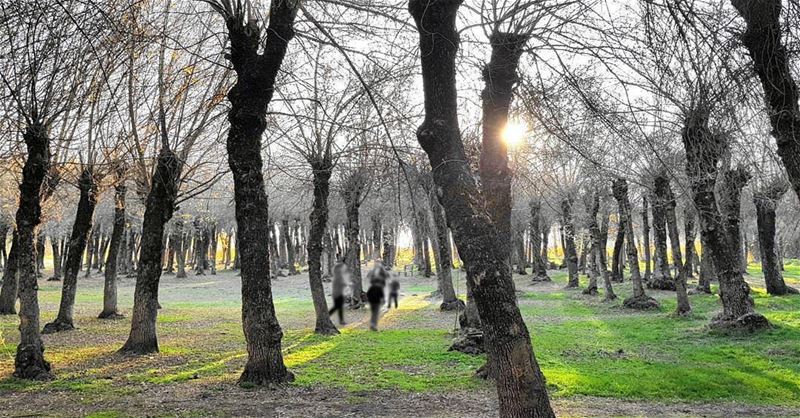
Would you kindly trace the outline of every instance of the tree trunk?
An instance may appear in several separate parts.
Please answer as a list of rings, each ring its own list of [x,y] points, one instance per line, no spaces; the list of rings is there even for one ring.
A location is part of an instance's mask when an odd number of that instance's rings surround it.
[[[324,335],[332,335],[340,333],[331,320],[325,295],[322,279],[322,267],[321,262],[323,247],[323,237],[326,231],[329,211],[328,206],[328,200],[330,189],[330,179],[333,167],[330,154],[326,152],[322,158],[313,158],[309,159],[313,174],[314,195],[313,208],[309,218],[310,224],[310,232],[307,244],[309,273],[309,281],[316,317],[315,332]]]
[[[156,330],[156,321],[158,305],[158,289],[162,267],[164,226],[172,218],[178,191],[178,180],[182,167],[177,155],[164,143],[158,157],[156,168],[151,181],[151,188],[146,200],[142,231],[142,241],[141,252],[138,263],[130,334],[126,342],[119,351],[132,354],[147,354],[159,351]]]
[[[605,293],[604,300],[608,301],[615,300],[617,297],[613,290],[611,276],[608,270],[607,261],[607,253],[606,249],[607,245],[609,216],[608,210],[604,206],[602,213],[602,219],[600,227],[596,230],[595,246],[597,266],[603,278]],[[599,206],[599,201],[597,203]]]
[[[673,265],[675,270],[674,285],[676,292],[677,301],[676,314],[681,315],[686,315],[692,310],[689,302],[686,285],[686,273],[684,268],[680,245],[676,214],[675,212],[676,204],[675,198],[670,186],[668,177],[664,174],[656,177],[655,182],[655,191],[656,195],[663,199],[669,238],[672,253]]]
[[[51,248],[53,256],[53,275],[47,281],[61,281],[61,273],[62,265],[61,260],[60,239],[54,236],[50,237]]]
[[[717,166],[725,139],[720,135],[712,134],[708,128],[708,115],[701,110],[693,112],[687,116],[682,134],[682,138],[687,157],[686,172],[691,184],[694,200],[700,219],[700,231],[711,251],[714,266],[718,269],[718,276],[720,283],[720,296],[723,306],[723,313],[712,322],[712,326],[725,329],[739,329],[754,330],[771,326],[766,318],[754,311],[753,302],[749,295],[750,290],[739,269],[736,256],[724,230],[723,224],[714,193],[714,188],[717,175]]]
[[[648,212],[649,211],[648,204],[648,200],[646,196],[642,196],[642,201],[643,205],[642,214],[643,244],[643,250],[645,269],[643,280],[648,286],[652,279],[651,264],[650,232],[650,228]]]
[[[45,325],[42,332],[46,334],[75,329],[73,315],[77,286],[77,277],[80,271],[81,257],[87,244],[87,239],[91,239],[90,232],[92,225],[92,219],[96,204],[97,188],[92,169],[88,167],[83,169],[79,181],[80,197],[70,240],[69,249],[62,289],[61,299],[58,314],[54,321]],[[89,257],[87,271],[91,271],[91,257]]]
[[[426,176],[430,183],[426,183],[426,188],[428,192],[428,201],[430,208],[434,232],[434,245],[437,250],[439,262],[437,266],[437,272],[438,286],[441,293],[442,301],[439,308],[446,311],[463,309],[465,305],[462,301],[458,299],[454,289],[452,278],[452,256],[449,239],[449,231],[446,220],[445,212],[436,195],[436,187],[433,185],[432,176]]]
[[[667,207],[668,197],[658,194],[664,190],[659,189],[658,185],[663,179],[666,174],[660,173],[654,177],[654,190],[652,210],[653,214],[653,223],[655,247],[655,268],[653,280],[649,284],[650,289],[668,290],[675,291],[675,283],[671,277],[670,272],[668,253],[667,234]]]
[[[736,264],[735,268],[743,275],[747,271],[741,267],[745,264],[743,258],[744,253],[742,242],[742,235],[740,226],[741,220],[741,193],[743,188],[751,177],[748,171],[743,167],[739,167],[735,169],[725,170],[722,173],[723,179],[718,191],[719,199],[719,210],[722,217],[722,225],[734,258]]]
[[[12,265],[18,265],[19,271],[20,329],[20,342],[16,350],[14,378],[48,380],[53,378],[50,365],[44,358],[44,347],[39,330],[38,284],[35,270],[34,247],[35,231],[41,221],[41,208],[40,201],[42,185],[46,175],[50,161],[49,140],[45,127],[40,124],[28,125],[23,136],[27,149],[27,158],[23,167],[18,209],[16,215],[17,241],[12,247],[12,258],[15,247],[19,248],[16,261]]]
[[[266,112],[274,92],[275,81],[290,41],[294,35],[293,25],[298,3],[294,2],[272,1],[270,8],[266,39],[262,41],[259,23],[251,16],[243,16],[245,11],[237,10],[231,15],[223,8],[216,9],[225,17],[231,48],[229,58],[237,75],[237,81],[227,95],[232,107],[228,114],[230,129],[226,144],[229,164],[234,178],[234,195],[238,242],[237,249],[240,254],[242,289],[242,322],[247,345],[248,359],[239,381],[243,384],[261,385],[293,381],[293,374],[286,369],[281,350],[282,331],[275,314],[271,290],[269,250],[269,225],[268,203],[264,185],[261,137],[266,127]],[[264,51],[258,52],[262,43]]]
[[[115,187],[115,206],[112,231],[106,263],[106,267],[104,279],[104,292],[103,309],[99,316],[100,319],[118,319],[124,317],[118,312],[117,301],[117,261],[125,228],[126,218],[126,206],[125,201],[127,188],[122,179]]]
[[[568,271],[568,281],[567,288],[576,288],[579,286],[578,265],[578,259],[575,246],[575,230],[571,214],[572,202],[571,198],[564,198],[561,205],[563,219],[564,231],[563,236],[565,252],[564,258]]]
[[[611,273],[612,281],[621,283],[623,280],[623,271],[621,264],[624,251],[623,250],[625,239],[625,230],[621,214],[620,213],[617,231],[612,256],[612,262]]]
[[[643,284],[639,268],[638,257],[638,253],[635,243],[632,239],[627,239],[627,255],[630,268],[631,281],[633,286],[633,295],[623,301],[623,306],[627,308],[644,310],[649,309],[658,309],[659,305],[656,300],[646,295]],[[631,206],[628,194],[628,187],[625,179],[619,178],[612,182],[612,190],[614,198],[617,200],[619,208],[620,224],[624,229],[626,234],[629,238],[633,236],[633,223]]]
[[[210,244],[208,258],[209,269],[210,269],[212,275],[216,275],[217,259],[218,237],[217,225],[216,221],[212,221],[209,230],[209,234]]]
[[[365,185],[366,180],[364,172],[358,170],[349,174],[344,183],[342,192],[342,196],[345,204],[346,214],[345,237],[347,246],[345,252],[345,261],[351,273],[352,294],[351,303],[351,307],[355,308],[359,308],[364,300],[365,293],[363,292],[361,269],[361,250],[359,216],[359,210],[361,202],[361,194]]]
[[[767,293],[771,295],[777,295],[796,294],[797,290],[786,285],[781,272],[775,243],[776,229],[776,211],[778,203],[788,187],[785,183],[778,181],[763,190],[754,193],[754,202],[756,209],[756,215],[762,270],[766,286]]]
[[[455,21],[460,1],[410,0],[409,7],[419,32],[426,117],[417,131],[418,141],[429,157],[440,202],[443,206],[457,246],[466,267],[468,286],[474,296],[486,338],[489,361],[495,374],[501,417],[553,417],[542,374],[533,354],[530,337],[516,302],[507,251],[503,246],[504,240],[488,213],[485,200],[472,175],[460,135],[458,124],[457,92],[455,85],[455,58],[458,46],[458,35],[455,29]],[[487,73],[491,76],[495,70],[489,66]]]
[[[756,72],[762,84],[766,101],[768,105],[772,134],[776,139],[779,155],[783,162],[792,186],[796,193],[800,198],[800,111],[798,86],[793,78],[786,49],[782,43],[784,28],[780,21],[782,4],[782,0],[767,0],[763,1],[747,0],[730,0],[733,5],[744,19],[747,25],[746,30],[741,38],[753,61]]]
[[[544,247],[542,238],[546,233],[542,227],[543,221],[541,215],[541,202],[537,200],[531,200],[529,204],[531,217],[530,224],[530,237],[532,250],[531,253],[533,282],[550,281],[550,279],[547,275],[546,245]]]
[[[186,252],[185,248],[186,238],[186,234],[184,228],[184,222],[183,218],[179,216],[174,225],[174,233],[175,239],[174,246],[174,251],[176,255],[176,278],[187,278],[186,267],[186,258],[185,256]]]
[[[696,258],[695,248],[696,232],[696,225],[695,221],[697,216],[693,205],[690,204],[685,207],[684,212],[684,223],[685,249],[684,251],[686,256],[683,268],[687,280],[693,278],[694,268],[694,262]]]
[[[288,219],[283,219],[281,222],[281,237],[282,245],[285,246],[286,262],[286,267],[289,271],[289,275],[296,275],[297,273],[295,262],[295,249],[290,236],[289,221]]]
[[[595,295],[598,293],[597,280],[599,273],[599,246],[600,244],[599,229],[597,225],[597,217],[599,209],[599,197],[598,193],[591,193],[591,196],[585,201],[588,218],[588,227],[590,234],[591,242],[587,257],[589,273],[589,283],[586,289],[583,290],[582,294]]]
[[[394,240],[395,241],[394,227],[388,228],[384,225],[383,234],[383,251],[382,255],[383,265],[391,270],[395,264],[394,254],[395,248]]]
[[[13,233],[12,242],[6,265],[4,270],[2,287],[0,289],[0,315],[11,315],[16,314],[16,302],[18,294],[20,255],[20,248],[18,242],[18,232],[16,228]]]

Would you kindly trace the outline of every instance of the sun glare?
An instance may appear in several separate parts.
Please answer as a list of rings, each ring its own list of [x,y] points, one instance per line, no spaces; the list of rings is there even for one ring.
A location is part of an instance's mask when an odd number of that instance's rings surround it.
[[[513,122],[509,121],[503,130],[502,134],[502,138],[505,143],[510,147],[514,147],[522,143],[526,135],[527,131],[527,127],[524,123],[518,122]]]

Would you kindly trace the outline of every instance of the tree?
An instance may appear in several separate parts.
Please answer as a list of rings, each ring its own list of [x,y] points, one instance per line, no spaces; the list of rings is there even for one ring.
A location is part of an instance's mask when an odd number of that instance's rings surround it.
[[[781,272],[775,243],[776,229],[776,211],[778,203],[789,187],[786,181],[780,178],[773,181],[754,193],[753,198],[756,210],[756,218],[758,230],[758,239],[761,256],[761,261],[767,293],[775,295],[797,294],[797,290],[786,285]]]

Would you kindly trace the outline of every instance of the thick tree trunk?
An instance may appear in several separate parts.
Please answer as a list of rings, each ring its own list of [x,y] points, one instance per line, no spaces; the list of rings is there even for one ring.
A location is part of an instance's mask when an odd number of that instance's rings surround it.
[[[604,300],[608,301],[615,300],[617,297],[613,290],[611,276],[608,270],[607,261],[607,251],[606,251],[608,235],[609,215],[608,210],[604,207],[601,213],[601,224],[597,231],[594,245],[596,253],[595,257],[598,264],[597,266],[603,278],[605,293]],[[593,236],[596,233],[592,232]]]
[[[260,385],[279,383],[293,380],[293,374],[286,369],[281,350],[282,331],[275,314],[271,290],[269,250],[269,225],[268,204],[264,185],[261,137],[266,127],[266,112],[274,92],[275,80],[286,53],[288,43],[294,36],[293,25],[298,2],[272,1],[270,8],[266,39],[262,41],[259,23],[251,16],[231,15],[223,9],[217,9],[225,16],[231,48],[229,58],[237,75],[237,81],[227,95],[232,107],[228,114],[230,129],[227,140],[228,161],[234,178],[234,195],[238,242],[237,249],[241,254],[242,302],[242,323],[247,344],[248,358],[239,383]],[[263,42],[263,52],[258,51]],[[243,10],[233,11],[244,14]]]
[[[654,299],[646,295],[641,277],[638,260],[638,253],[635,244],[631,238],[627,242],[627,254],[633,288],[633,294],[630,298],[626,298],[623,303],[624,307],[632,309],[655,309],[659,308],[658,302]],[[628,187],[625,179],[619,178],[612,183],[612,191],[615,199],[617,200],[619,208],[620,224],[625,230],[625,234],[629,237],[633,237],[633,223],[631,206],[628,194]]]
[[[572,202],[571,198],[566,198],[562,200],[561,206],[563,219],[564,231],[563,235],[565,253],[564,258],[568,271],[568,281],[567,288],[576,288],[579,286],[578,265],[578,259],[575,246],[575,230],[572,218]]]
[[[525,251],[525,242],[524,238],[525,234],[525,229],[522,225],[518,225],[514,233],[514,245],[516,252],[516,261],[515,265],[516,269],[516,273],[520,275],[526,275],[527,273],[526,269],[527,259]],[[582,257],[585,260],[585,252],[584,250]]]
[[[474,296],[486,338],[489,359],[496,381],[501,417],[553,417],[543,377],[532,351],[530,336],[517,306],[508,258],[508,251],[503,248],[504,240],[488,213],[485,200],[473,177],[465,152],[458,125],[457,93],[455,83],[455,58],[459,42],[454,25],[460,1],[442,0],[410,0],[409,8],[419,31],[426,119],[416,132],[418,141],[429,157],[440,202],[443,206],[457,246],[467,271],[468,288]],[[491,67],[486,73],[493,74]]]
[[[73,315],[77,286],[77,277],[80,271],[81,258],[90,236],[93,214],[96,206],[97,188],[92,169],[84,167],[79,180],[80,197],[70,240],[69,249],[62,289],[61,299],[58,314],[54,321],[45,325],[42,332],[46,334],[75,329]],[[91,259],[89,256],[89,266],[86,271],[91,270]]]
[[[679,235],[676,214],[676,204],[675,197],[671,189],[668,176],[664,175],[655,177],[655,185],[656,195],[664,198],[664,203],[669,239],[671,247],[673,264],[675,271],[674,284],[676,292],[677,301],[676,314],[681,315],[686,315],[692,310],[689,302],[686,284],[687,280],[680,247]]]
[[[62,269],[61,256],[60,239],[52,235],[50,238],[52,254],[53,254],[53,275],[47,281],[60,281]]]
[[[611,276],[614,282],[623,282],[623,274],[622,259],[624,252],[625,230],[621,214],[617,217],[619,218],[618,226],[613,249],[612,258]]]
[[[597,295],[598,291],[597,280],[600,273],[599,268],[599,246],[600,244],[599,229],[597,225],[597,217],[599,210],[599,197],[598,193],[592,193],[585,202],[588,218],[588,226],[591,242],[588,255],[589,281],[587,288],[583,290],[583,294]]]
[[[705,237],[701,234],[700,238],[702,254],[700,261],[700,272],[698,280],[698,285],[695,290],[700,293],[712,294],[710,285],[712,281],[717,280],[716,273],[713,263],[713,258],[711,255],[711,249],[708,244]]]
[[[217,259],[218,237],[217,225],[216,221],[212,221],[209,230],[209,237],[210,241],[208,259],[208,266],[212,275],[216,275]]]
[[[361,195],[365,182],[364,172],[359,171],[355,171],[348,176],[343,187],[342,194],[345,205],[346,213],[345,237],[346,241],[345,260],[351,274],[351,285],[352,296],[350,304],[352,308],[359,308],[362,304],[364,300],[365,294],[363,290],[361,268],[361,250],[359,216],[359,210],[361,202]]]
[[[665,173],[659,173],[654,178],[654,191],[652,208],[655,251],[655,267],[653,279],[648,285],[650,289],[668,290],[675,291],[675,282],[671,277],[667,250],[668,246],[667,239],[667,207],[668,197],[658,193],[664,191],[658,188],[658,184],[664,180],[669,181]]]
[[[332,335],[340,333],[331,320],[325,295],[322,279],[322,266],[321,261],[323,249],[323,237],[326,231],[329,211],[328,206],[328,200],[330,189],[330,179],[333,167],[330,154],[326,153],[322,158],[315,158],[309,159],[313,174],[314,195],[313,208],[309,218],[310,224],[310,232],[307,244],[309,272],[309,281],[316,317],[315,332],[324,335]]]
[[[743,166],[738,168],[729,170],[724,170],[722,174],[723,178],[718,191],[719,199],[719,210],[722,217],[722,225],[735,261],[735,268],[742,274],[746,273],[746,269],[741,268],[745,263],[743,259],[744,252],[742,242],[742,235],[740,226],[741,220],[741,196],[742,190],[751,177],[748,171]]]
[[[281,242],[284,247],[285,245],[286,263],[286,268],[288,269],[289,275],[297,275],[297,270],[295,264],[296,263],[295,256],[295,249],[290,236],[289,223],[289,219],[283,219],[281,222]]]
[[[174,244],[174,251],[176,255],[176,278],[187,278],[186,267],[186,248],[185,250],[186,242],[186,234],[184,228],[184,220],[179,216],[174,225],[174,235],[175,239]]]
[[[115,186],[115,207],[112,231],[106,263],[106,267],[104,279],[104,292],[103,309],[99,316],[100,319],[118,319],[124,317],[118,312],[117,301],[117,262],[126,222],[126,205],[125,201],[127,188],[123,181],[119,179],[120,183]]]
[[[696,218],[697,216],[693,204],[688,204],[684,210],[684,234],[685,240],[684,251],[686,256],[683,268],[687,280],[692,279],[694,271],[694,262],[696,258],[695,248],[696,232]]]
[[[382,256],[383,265],[391,270],[395,264],[395,259],[394,255],[395,249],[395,233],[393,227],[387,228],[384,224],[383,235],[383,251]]]
[[[194,250],[195,270],[195,275],[204,275],[208,265],[209,232],[209,228],[207,222],[204,220],[195,219],[195,234],[196,238]]]
[[[156,321],[158,305],[158,290],[162,267],[164,226],[172,218],[178,191],[178,180],[182,167],[177,155],[164,144],[159,154],[155,171],[151,183],[151,188],[146,200],[142,231],[142,241],[141,252],[138,264],[130,335],[120,351],[124,353],[137,354],[147,354],[159,351],[156,330]]]
[[[766,286],[767,294],[776,295],[797,294],[797,290],[786,285],[782,275],[775,242],[776,230],[776,211],[778,203],[788,187],[785,183],[779,181],[763,190],[754,193],[754,202],[756,209],[756,215],[762,270]]]
[[[741,38],[753,61],[756,73],[761,81],[769,111],[772,134],[776,139],[779,155],[783,162],[795,193],[800,197],[800,107],[798,103],[800,95],[790,67],[787,51],[782,42],[784,28],[780,21],[782,4],[782,0],[730,0],[733,5],[744,19],[747,25],[746,30]]]
[[[750,289],[739,270],[736,256],[724,230],[722,218],[719,211],[714,193],[714,188],[717,176],[717,166],[725,139],[720,135],[712,134],[708,128],[708,115],[701,111],[688,114],[682,134],[683,142],[687,157],[686,172],[691,184],[694,200],[700,219],[700,232],[709,247],[714,266],[718,269],[718,276],[720,283],[720,296],[723,306],[723,313],[712,322],[712,326],[727,329],[739,329],[754,330],[771,326],[766,318],[754,311],[753,302],[749,295]]]
[[[25,379],[48,380],[53,378],[50,365],[44,358],[44,347],[39,330],[39,320],[38,287],[34,256],[35,252],[34,245],[35,230],[41,221],[41,209],[40,200],[42,184],[45,178],[50,161],[49,140],[45,127],[39,124],[28,126],[23,136],[27,149],[27,158],[23,167],[19,203],[16,215],[18,258],[19,277],[20,321],[20,342],[16,350],[14,377]]]

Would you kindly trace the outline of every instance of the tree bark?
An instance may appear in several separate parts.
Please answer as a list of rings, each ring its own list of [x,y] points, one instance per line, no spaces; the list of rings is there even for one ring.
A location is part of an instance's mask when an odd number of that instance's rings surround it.
[[[132,354],[147,354],[159,351],[156,328],[156,321],[158,305],[158,290],[162,267],[164,226],[172,218],[178,191],[178,181],[182,165],[177,155],[167,147],[165,140],[159,155],[151,182],[151,187],[145,203],[145,211],[143,219],[141,252],[136,271],[137,276],[134,297],[134,303],[129,336],[120,352]]]
[[[11,315],[16,314],[16,302],[18,294],[19,276],[20,272],[19,268],[20,264],[20,247],[18,243],[18,231],[16,228],[13,233],[11,248],[7,260],[3,275],[3,282],[0,288],[0,315]]]
[[[471,172],[459,130],[455,62],[459,39],[454,25],[460,4],[459,0],[410,0],[409,11],[414,18],[419,32],[425,109],[425,120],[417,131],[417,139],[429,158],[437,188],[437,196],[444,209],[457,246],[467,271],[468,288],[474,296],[486,338],[489,360],[495,373],[500,413],[502,417],[553,417],[543,377],[532,350],[530,336],[517,306],[508,258],[508,251],[504,251],[502,238],[488,213],[485,199]]]
[[[800,197],[800,111],[798,87],[791,71],[786,48],[782,45],[783,28],[780,21],[782,4],[782,0],[767,0],[763,1],[747,0],[730,0],[733,5],[746,22],[746,30],[741,38],[753,61],[755,70],[762,84],[766,101],[769,108],[769,117],[773,135],[776,140],[779,155],[783,162],[795,193]]]
[[[344,183],[342,191],[342,196],[345,203],[346,213],[345,237],[347,246],[345,252],[345,261],[351,273],[352,294],[351,303],[351,307],[358,308],[363,304],[365,293],[363,290],[361,268],[359,210],[361,202],[361,194],[366,181],[365,175],[362,171],[358,170],[349,174]]]
[[[464,309],[465,304],[457,298],[452,281],[452,256],[449,239],[449,231],[444,210],[437,197],[432,177],[428,176],[426,186],[428,193],[428,198],[434,230],[434,245],[438,250],[439,265],[437,267],[437,277],[442,299],[439,309],[447,311]]]
[[[648,204],[648,200],[646,196],[642,196],[642,201],[643,205],[642,214],[643,244],[643,250],[645,270],[643,279],[645,283],[649,284],[652,279],[651,265],[650,228],[648,212],[649,211]]]
[[[656,195],[662,197],[664,205],[669,239],[671,247],[673,264],[675,270],[674,285],[676,292],[677,301],[676,314],[681,315],[687,315],[691,310],[686,285],[687,280],[680,247],[679,235],[675,210],[676,206],[675,196],[670,187],[669,178],[665,175],[656,176],[655,183]]]
[[[671,277],[667,250],[668,246],[667,241],[667,209],[668,197],[663,194],[663,189],[659,189],[658,185],[665,181],[669,181],[665,173],[658,173],[654,178],[654,189],[652,210],[653,214],[653,223],[655,247],[655,268],[653,280],[649,284],[649,288],[654,289],[675,291],[675,282]]]
[[[70,239],[68,255],[62,289],[61,299],[58,314],[54,321],[45,325],[42,332],[46,334],[75,329],[73,315],[75,299],[77,288],[77,277],[80,271],[81,257],[87,244],[92,226],[92,220],[97,198],[97,187],[92,169],[88,167],[83,169],[79,181],[80,197]],[[91,270],[91,256],[89,259],[87,271]]]
[[[35,231],[41,221],[41,207],[40,200],[42,186],[50,163],[49,139],[46,129],[42,124],[35,123],[28,126],[23,135],[27,150],[27,158],[23,167],[19,203],[16,215],[18,253],[20,313],[20,342],[16,350],[14,378],[48,380],[53,378],[50,365],[44,358],[44,347],[39,330],[38,284],[36,275],[34,241]]]
[[[290,236],[289,223],[289,219],[283,219],[281,222],[281,242],[282,246],[285,246],[286,262],[286,268],[288,269],[289,275],[297,275],[297,270],[295,264],[295,250]]]
[[[53,254],[53,275],[47,281],[60,281],[61,277],[62,265],[61,260],[60,239],[52,235],[50,238],[52,254]]]
[[[115,188],[115,206],[112,231],[106,263],[104,279],[104,290],[103,309],[99,316],[100,319],[118,319],[124,317],[118,312],[117,299],[117,262],[126,222],[126,205],[125,201],[127,188],[121,178]]]
[[[700,217],[700,231],[708,246],[717,271],[720,284],[720,296],[723,306],[723,313],[712,322],[712,327],[726,329],[743,329],[752,331],[770,326],[766,318],[755,312],[752,300],[749,295],[750,289],[739,270],[736,257],[723,228],[723,224],[714,193],[715,184],[718,172],[717,167],[725,139],[720,135],[712,134],[708,128],[708,115],[704,110],[691,112],[686,118],[682,138],[687,157],[686,172],[691,184],[694,201]]]
[[[568,281],[567,288],[576,288],[579,286],[578,265],[578,259],[575,246],[575,230],[571,214],[572,202],[572,198],[566,198],[562,200],[561,205],[564,229],[563,237],[565,253],[564,256],[568,271]]]
[[[719,208],[722,218],[722,225],[734,258],[735,268],[742,273],[746,273],[746,269],[742,269],[744,255],[742,241],[742,235],[740,226],[741,220],[741,193],[743,188],[751,177],[750,173],[743,167],[739,167],[735,169],[725,170],[722,173],[723,179],[719,188]]]
[[[633,295],[623,301],[623,306],[632,309],[658,309],[659,305],[656,300],[646,295],[642,281],[638,261],[638,254],[635,243],[630,238],[627,242],[627,253],[633,289]],[[629,237],[633,237],[633,224],[631,206],[628,194],[628,188],[626,179],[618,178],[612,182],[612,191],[615,199],[617,200],[619,208],[620,224],[625,230],[625,234]]]
[[[616,237],[615,238],[614,246],[612,256],[612,261],[611,274],[613,282],[623,282],[622,259],[624,253],[625,231],[621,213],[619,215],[619,219]]]
[[[258,50],[262,42],[259,24],[253,16],[244,16],[244,10],[236,10],[232,16],[223,8],[216,9],[225,16],[231,47],[229,56],[237,76],[237,81],[227,95],[232,107],[228,114],[230,129],[227,140],[228,161],[234,178],[234,195],[238,242],[237,249],[241,252],[242,304],[242,323],[247,344],[248,358],[239,383],[260,385],[279,383],[293,380],[293,374],[286,369],[281,350],[282,331],[275,314],[271,290],[269,251],[269,226],[268,204],[264,185],[261,137],[266,127],[266,112],[274,92],[275,80],[286,53],[288,43],[294,36],[293,25],[299,3],[291,1],[272,1],[270,8],[266,39],[261,54]]]
[[[382,257],[383,265],[391,270],[395,264],[394,251],[395,253],[395,243],[394,245],[395,238],[394,227],[387,228],[384,224],[383,235],[383,250]]]
[[[799,293],[796,289],[787,286],[782,276],[775,243],[776,229],[776,211],[778,203],[788,188],[784,182],[777,181],[763,190],[754,193],[754,202],[756,209],[756,215],[762,270],[766,286],[767,293],[771,295],[782,295]]]
[[[544,248],[542,240],[544,234],[546,233],[542,227],[543,220],[541,214],[541,202],[537,200],[531,200],[529,204],[531,217],[530,224],[530,235],[532,250],[531,258],[532,262],[532,280],[536,282],[539,281],[551,281],[547,274],[546,248]]]
[[[310,232],[307,244],[309,272],[309,281],[316,317],[315,332],[324,335],[332,335],[340,333],[331,320],[326,299],[322,279],[322,266],[321,262],[323,249],[323,237],[326,231],[329,211],[328,206],[328,200],[330,189],[330,179],[333,167],[330,154],[326,152],[321,158],[310,158],[309,162],[312,168],[314,192],[313,208],[309,218],[310,226]]]

